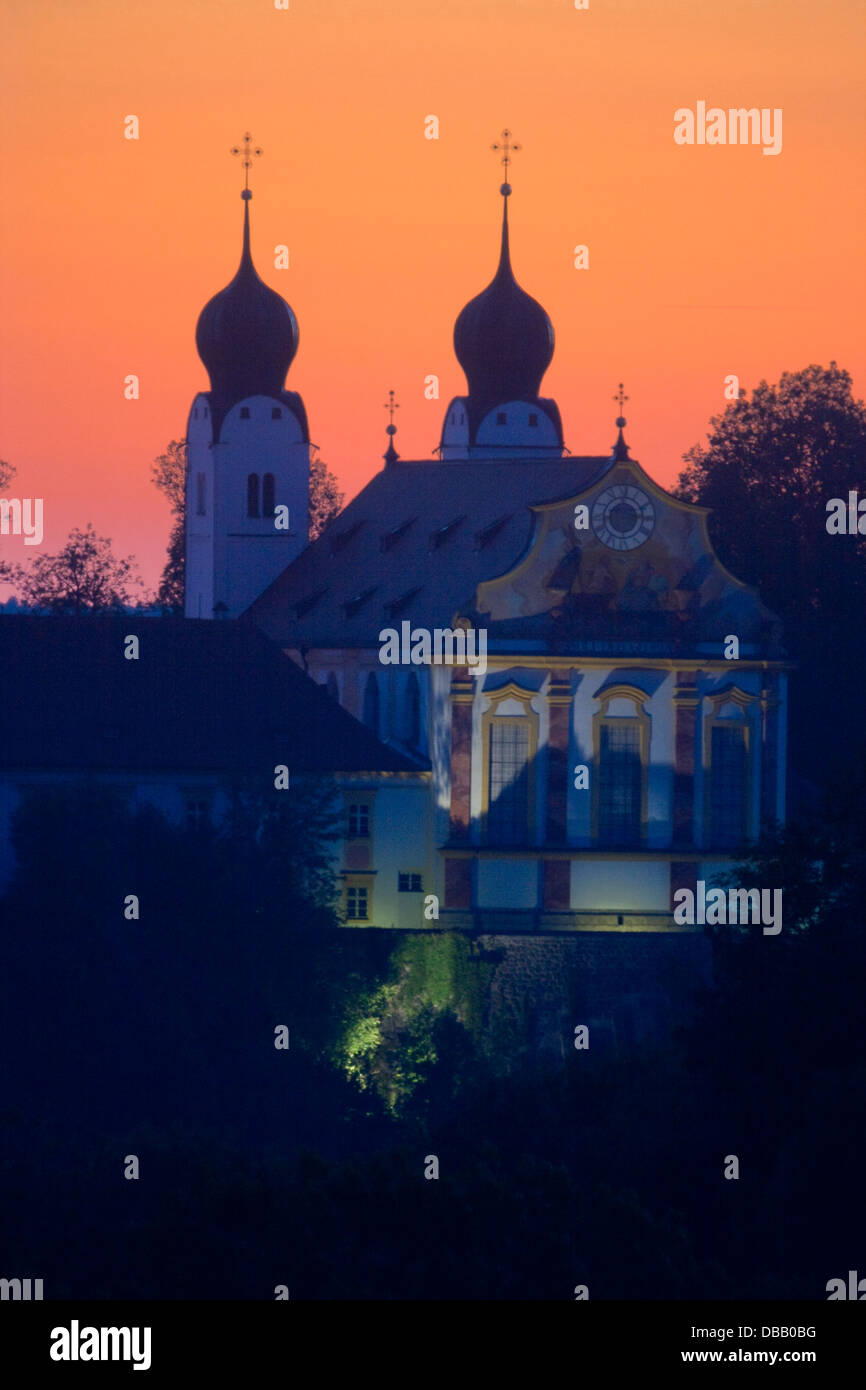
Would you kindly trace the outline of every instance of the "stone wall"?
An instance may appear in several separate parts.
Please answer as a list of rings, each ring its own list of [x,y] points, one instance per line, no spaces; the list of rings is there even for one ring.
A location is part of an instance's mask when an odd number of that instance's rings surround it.
[[[485,999],[484,1046],[505,1057],[523,1055],[528,1051],[565,1058],[573,1048],[576,1025],[588,1025],[590,1049],[620,1052],[647,1042],[661,1041],[692,1014],[695,990],[711,979],[711,945],[701,933],[584,932],[563,934],[481,935],[475,941],[475,955],[493,968]]]

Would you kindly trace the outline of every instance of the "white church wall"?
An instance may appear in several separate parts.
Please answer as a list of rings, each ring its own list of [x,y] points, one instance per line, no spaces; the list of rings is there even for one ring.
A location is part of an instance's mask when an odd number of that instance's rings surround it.
[[[402,778],[380,786],[375,793],[373,859],[376,874],[373,883],[373,924],[381,927],[418,928],[429,927],[436,922],[424,919],[424,903],[426,895],[437,892],[433,885],[430,798],[429,785],[410,786]],[[422,877],[422,892],[399,892],[399,873],[420,873]]]
[[[214,602],[213,582],[214,574],[214,484],[212,440],[212,424],[207,396],[200,394],[194,398],[187,424],[187,455],[188,467],[186,495],[185,616],[193,618],[212,618]],[[199,511],[198,500],[199,494],[198,479],[201,474],[204,479],[204,514]]]
[[[189,471],[187,508],[190,573],[187,582],[186,616],[212,618],[214,604],[225,603],[230,617],[238,616],[285,568],[306,544],[309,520],[309,445],[303,441],[301,426],[288,404],[270,396],[253,396],[234,405],[223,420],[219,442],[211,444],[211,422],[204,417],[207,399],[199,394],[195,400],[188,429]],[[248,477],[254,473],[258,479],[258,513],[262,508],[262,480],[268,472],[275,477],[275,505],[289,507],[289,530],[277,529],[273,516],[248,516]],[[201,518],[197,511],[197,476],[200,471],[207,475],[207,516]]]
[[[520,400],[516,400],[499,405],[484,417],[478,429],[472,452],[473,456],[479,455],[483,450],[492,446],[498,451],[516,446],[521,449],[536,448],[542,451],[550,449],[557,454],[561,453],[556,430],[546,413],[536,404]]]
[[[571,862],[571,906],[574,910],[666,912],[670,906],[670,863],[666,860],[641,861],[635,860],[594,860],[580,859]]]

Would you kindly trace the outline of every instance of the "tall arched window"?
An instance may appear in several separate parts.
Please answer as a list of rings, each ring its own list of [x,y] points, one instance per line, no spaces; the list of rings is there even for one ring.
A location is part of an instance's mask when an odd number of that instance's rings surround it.
[[[273,517],[275,509],[275,479],[273,473],[268,472],[263,475],[262,482],[262,517]]]
[[[378,681],[375,674],[371,672],[368,676],[364,691],[363,712],[363,722],[368,727],[378,736],[380,731],[380,705]]]
[[[593,778],[593,839],[600,845],[613,847],[640,844],[646,836],[650,720],[643,706],[648,696],[637,688],[624,684],[606,689],[598,696],[602,706],[594,718],[595,774]]]
[[[248,474],[247,485],[247,513],[248,517],[259,517],[259,475],[255,473]]]
[[[487,843],[500,845],[533,844],[535,839],[536,759],[538,740],[538,716],[532,708],[533,693],[510,681],[507,685],[489,693],[490,705],[482,717],[482,823]]]
[[[417,748],[420,743],[420,688],[416,672],[410,672],[406,690],[405,721],[405,741],[411,748]]]
[[[751,781],[752,711],[755,697],[731,685],[724,690],[708,697],[711,711],[705,721],[704,746],[704,845],[722,849],[737,847],[751,837],[752,830]]]

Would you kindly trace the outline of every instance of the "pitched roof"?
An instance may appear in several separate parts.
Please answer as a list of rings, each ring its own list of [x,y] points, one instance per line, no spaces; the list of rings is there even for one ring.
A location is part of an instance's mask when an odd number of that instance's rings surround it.
[[[609,456],[535,460],[522,459],[398,462],[379,472],[316,540],[302,552],[252,605],[246,615],[283,647],[377,647],[379,630],[405,619],[426,628],[448,625],[455,613],[473,602],[477,585],[510,569],[527,549],[533,529],[532,505],[568,497],[586,488],[612,466]]]
[[[415,771],[419,765],[387,747],[335,702],[275,645],[248,623],[127,616],[0,616],[0,670],[3,674],[3,706],[0,724],[0,767],[21,769],[239,771],[286,764],[290,771]],[[139,660],[124,658],[124,638],[134,633],[140,640]]]

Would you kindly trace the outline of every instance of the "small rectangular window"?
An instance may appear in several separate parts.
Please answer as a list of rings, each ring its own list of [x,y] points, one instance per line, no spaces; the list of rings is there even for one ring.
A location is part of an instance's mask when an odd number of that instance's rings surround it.
[[[197,515],[201,516],[206,514],[206,476],[204,472],[198,472],[196,477],[197,499]]]
[[[497,412],[496,422],[499,426],[507,424],[507,416],[506,412]]]
[[[418,893],[422,892],[422,877],[420,873],[404,872],[398,873],[398,892],[405,892]]]
[[[346,915],[348,920],[357,921],[363,921],[368,919],[368,891],[366,887],[360,886],[348,886],[346,893]]]
[[[272,420],[277,420],[282,418],[282,411],[280,407],[272,407],[271,416]]]
[[[349,838],[369,838],[369,805],[365,803],[349,805]]]
[[[250,420],[250,411],[248,407],[240,407],[240,418],[243,420]]]
[[[530,413],[528,419],[528,423],[530,427],[538,427],[538,417],[536,413]]]

